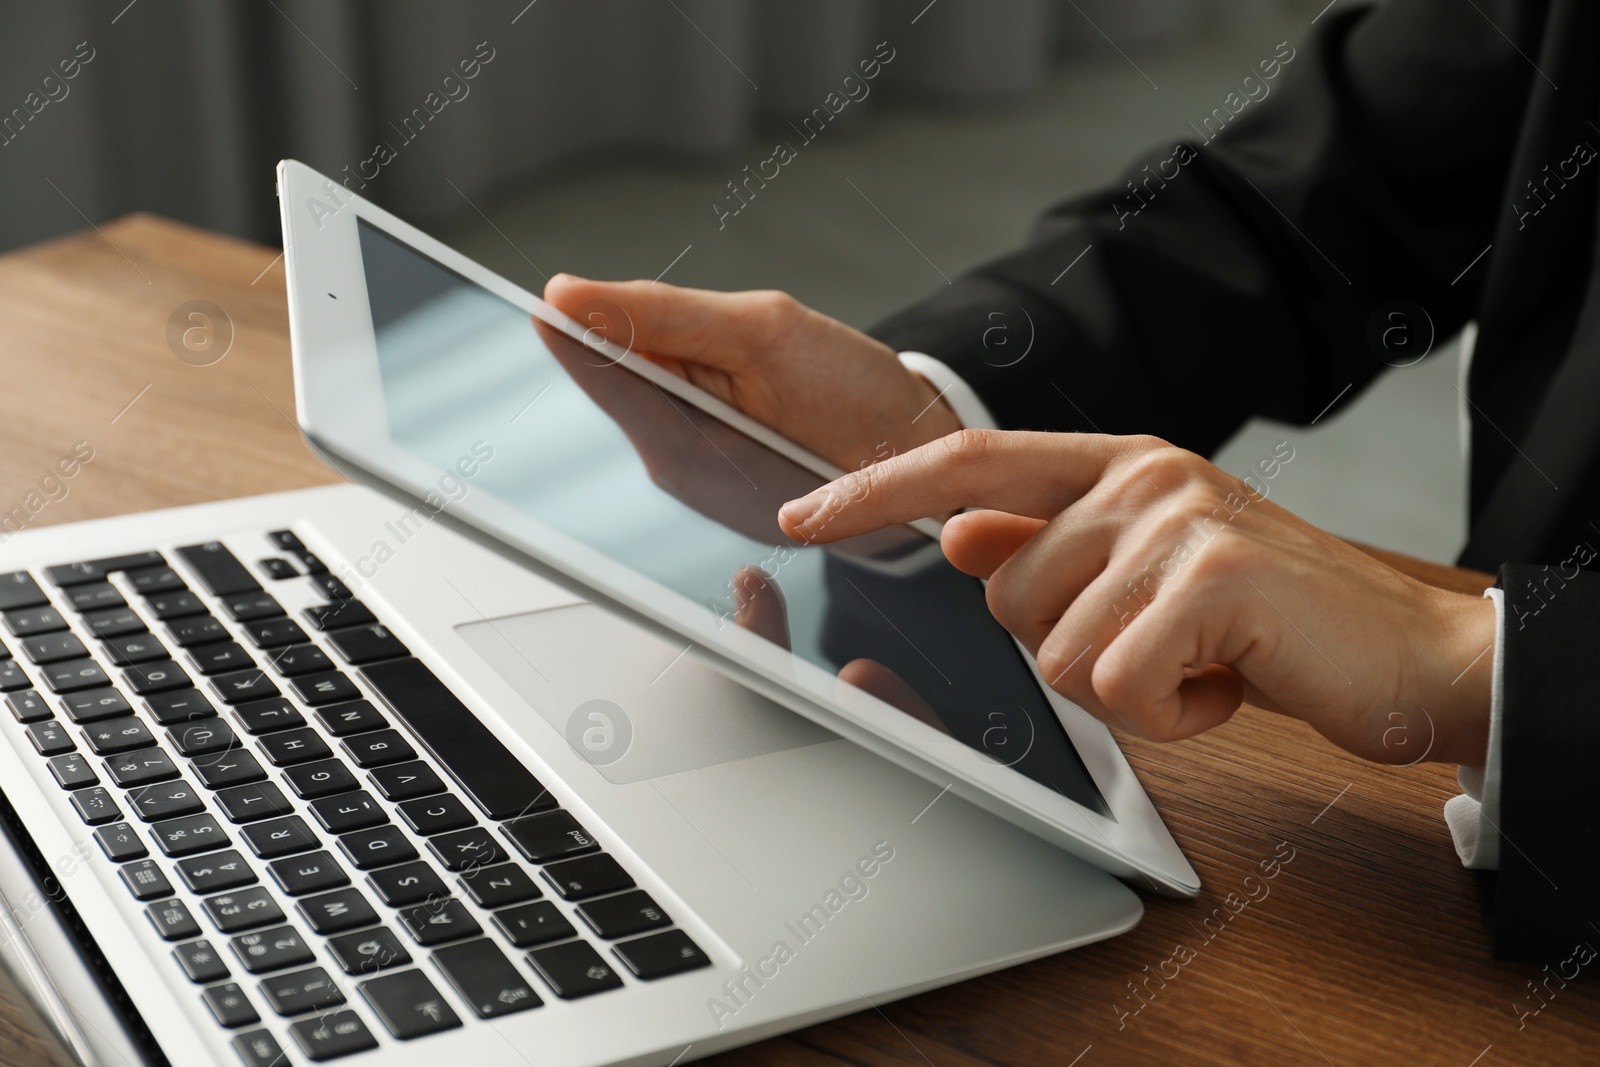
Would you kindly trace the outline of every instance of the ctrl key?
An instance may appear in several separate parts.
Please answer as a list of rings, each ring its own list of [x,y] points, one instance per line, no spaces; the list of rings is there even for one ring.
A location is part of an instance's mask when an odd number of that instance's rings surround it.
[[[289,1025],[290,1033],[306,1057],[313,1061],[324,1061],[377,1047],[377,1042],[358,1015],[348,1009],[321,1014]]]

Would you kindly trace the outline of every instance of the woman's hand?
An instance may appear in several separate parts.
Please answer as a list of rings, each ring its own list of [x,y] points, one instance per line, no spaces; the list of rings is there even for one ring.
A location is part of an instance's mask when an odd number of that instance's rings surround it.
[[[965,430],[850,474],[782,508],[779,523],[796,540],[824,543],[892,524],[971,507],[945,524],[941,544],[955,567],[988,580],[987,599],[994,616],[1032,652],[1048,685],[1106,722],[1158,741],[1187,738],[1227,721],[1243,700],[1305,720],[1337,745],[1366,758],[1392,764],[1434,760],[1481,766],[1485,758],[1496,620],[1492,602],[1423,585],[1297,518],[1202,458],[1154,438]]]
[[[905,451],[957,429],[960,423],[932,386],[903,367],[892,349],[780,292],[721,293],[646,282],[594,282],[561,273],[547,282],[544,298],[588,329],[655,362],[842,468],[853,469],[891,452]]]

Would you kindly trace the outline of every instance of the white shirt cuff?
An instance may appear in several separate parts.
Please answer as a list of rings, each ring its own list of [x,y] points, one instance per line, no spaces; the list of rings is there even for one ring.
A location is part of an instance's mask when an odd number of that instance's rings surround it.
[[[1492,587],[1483,594],[1496,604],[1497,620],[1491,691],[1491,713],[1486,765],[1481,769],[1462,766],[1458,770],[1458,781],[1465,792],[1448,800],[1443,809],[1461,863],[1469,869],[1498,870],[1500,837],[1497,823],[1499,818],[1502,756],[1501,748],[1503,691],[1503,675],[1501,649],[1504,638],[1505,607],[1503,591]]]
[[[964,428],[981,429],[1000,429],[987,407],[970,386],[943,362],[921,352],[900,352],[898,357],[904,367],[928,381],[948,404]]]

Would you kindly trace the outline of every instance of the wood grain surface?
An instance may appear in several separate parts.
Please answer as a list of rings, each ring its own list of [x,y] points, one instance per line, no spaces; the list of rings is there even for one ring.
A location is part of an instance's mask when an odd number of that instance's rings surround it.
[[[1343,755],[1299,723],[1248,708],[1226,726],[1187,742],[1162,746],[1124,738],[1129,758],[1206,885],[1198,900],[1182,902],[1146,895],[1147,915],[1138,929],[1110,941],[853,1015],[712,1059],[721,1067],[904,1065],[1319,1064],[1484,1067],[1600,1063],[1600,991],[1591,979],[1533,997],[1527,985],[1539,968],[1491,961],[1472,877],[1456,860],[1440,809],[1455,790],[1453,767],[1381,767]],[[303,444],[294,426],[283,268],[275,251],[146,216],[135,216],[0,258],[0,513],[26,500],[40,477],[81,440],[95,450],[63,499],[47,502],[28,522],[37,526],[337,481]],[[168,341],[168,318],[190,300],[209,300],[225,310],[234,334],[227,356],[209,367],[178,359]],[[1466,592],[1480,592],[1489,577],[1375,551],[1382,559],[1426,581]],[[0,1058],[19,1067],[37,1067],[18,1015],[0,1003]],[[1264,879],[1260,865],[1277,857],[1276,877]],[[1520,1021],[1516,1010],[1544,1009]]]

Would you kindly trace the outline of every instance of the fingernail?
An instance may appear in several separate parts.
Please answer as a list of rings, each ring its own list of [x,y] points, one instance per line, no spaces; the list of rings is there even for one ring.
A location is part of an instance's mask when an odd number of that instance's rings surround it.
[[[809,522],[821,511],[829,495],[826,488],[820,488],[805,496],[788,502],[781,507],[779,514],[780,520],[791,529],[804,530]]]

